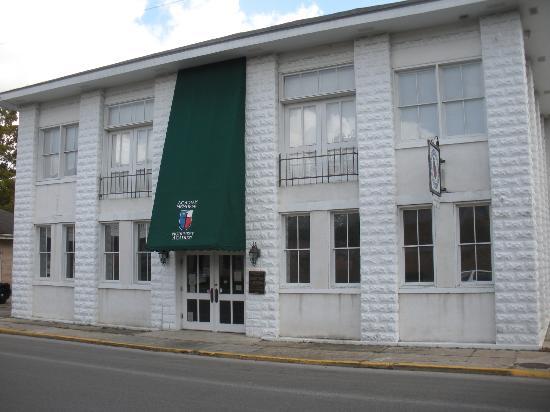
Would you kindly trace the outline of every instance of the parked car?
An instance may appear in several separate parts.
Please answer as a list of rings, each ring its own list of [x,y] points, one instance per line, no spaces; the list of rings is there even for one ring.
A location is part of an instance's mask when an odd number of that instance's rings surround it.
[[[4,304],[8,300],[11,295],[11,287],[9,283],[0,283],[0,304]]]

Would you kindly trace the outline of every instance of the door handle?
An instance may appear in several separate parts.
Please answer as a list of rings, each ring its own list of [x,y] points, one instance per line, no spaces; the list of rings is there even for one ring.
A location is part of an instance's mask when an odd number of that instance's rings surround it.
[[[218,288],[215,288],[215,302],[218,303],[218,294],[219,296],[218,292]]]
[[[214,299],[213,292],[214,292],[212,287],[211,289],[210,287],[209,291],[210,295],[210,302],[213,303]]]

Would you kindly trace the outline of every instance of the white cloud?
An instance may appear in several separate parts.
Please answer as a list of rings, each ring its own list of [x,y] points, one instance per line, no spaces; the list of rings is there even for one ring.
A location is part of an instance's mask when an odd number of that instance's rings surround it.
[[[4,18],[0,27],[0,90],[7,90],[120,61],[225,35],[320,15],[322,11],[314,2],[307,5],[301,5],[289,13],[275,12],[249,15],[242,10],[238,0],[186,0],[180,3],[171,3],[167,0],[162,13],[166,15],[161,24],[147,25],[143,23],[147,0],[97,0],[91,1],[57,0],[42,1],[19,0],[2,3],[2,13]]]

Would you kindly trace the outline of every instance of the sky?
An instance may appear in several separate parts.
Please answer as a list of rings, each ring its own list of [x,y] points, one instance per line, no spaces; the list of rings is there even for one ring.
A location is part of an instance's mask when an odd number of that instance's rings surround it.
[[[0,0],[0,8],[3,17],[0,26],[0,91],[5,91],[70,74],[145,55],[231,34],[295,20],[323,15],[350,9],[388,3],[396,0],[174,0]]]

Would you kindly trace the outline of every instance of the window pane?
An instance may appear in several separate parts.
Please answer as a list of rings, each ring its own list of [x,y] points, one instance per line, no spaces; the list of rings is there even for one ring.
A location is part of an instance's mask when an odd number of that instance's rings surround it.
[[[244,294],[244,257],[239,255],[240,256],[233,256],[233,274],[232,272],[233,278],[233,291],[232,289],[233,294]]]
[[[360,283],[360,249],[349,249],[349,283]]]
[[[40,236],[39,245],[39,250],[40,252],[44,252],[48,251],[47,248],[49,243],[48,236],[48,232],[47,227],[40,227],[39,230],[39,238]]]
[[[310,216],[298,216],[298,227],[299,229],[298,234],[299,238],[298,241],[298,248],[302,249],[306,249],[310,247]]]
[[[75,250],[74,237],[74,227],[72,226],[65,226],[65,232],[66,230],[65,237],[65,251],[68,252],[74,252]]]
[[[76,126],[68,126],[70,127],[66,127],[65,150],[66,151],[72,151],[76,150],[77,146],[77,137],[78,127]]]
[[[192,293],[197,293],[197,261],[198,259],[196,255],[187,256],[187,292]]]
[[[459,210],[460,234],[460,243],[474,243],[474,224],[473,207],[460,207]]]
[[[233,301],[233,308],[232,306],[233,312],[233,324],[244,324],[244,302],[242,301]]]
[[[150,273],[149,267],[150,259],[149,253],[138,253],[138,281],[150,281],[149,273]]]
[[[432,69],[419,71],[417,80],[418,82],[418,103],[422,104],[427,103],[433,103],[437,101],[437,97],[435,76],[435,72],[433,68]]]
[[[65,272],[66,278],[70,279],[74,278],[74,253],[68,253],[67,252],[66,257],[65,267],[66,273]]]
[[[476,242],[490,242],[490,221],[489,206],[475,206],[475,222],[476,238]]]
[[[196,322],[198,319],[197,300],[193,299],[188,299],[187,302],[187,321],[190,322]]]
[[[420,282],[434,282],[433,253],[433,246],[419,248],[420,260]]]
[[[119,120],[120,124],[128,124],[132,122],[132,105],[130,104],[127,104],[119,106],[120,119]]]
[[[359,213],[349,213],[348,216],[348,247],[360,247],[360,228]]]
[[[418,132],[418,121],[419,123],[418,114],[418,107],[412,107],[408,108],[400,109],[400,119],[401,137],[405,139],[416,139],[419,137]]]
[[[55,154],[59,153],[60,133],[60,127],[52,128],[44,131],[44,154]]]
[[[231,324],[231,301],[220,301],[219,308],[220,323],[223,324]]]
[[[133,104],[132,110],[133,114],[133,122],[143,122],[145,118],[145,102],[141,101],[142,102],[137,102]]]
[[[108,111],[109,112],[108,116],[109,118],[109,122],[108,120],[109,125],[114,125],[119,124],[119,110],[118,106],[114,106],[116,107],[110,107]]]
[[[431,209],[419,209],[418,212],[418,228],[419,244],[433,244],[432,237],[432,214]]]
[[[349,141],[355,139],[355,101],[346,101],[341,103],[341,136],[343,141]]]
[[[487,244],[481,245],[476,245],[477,251],[477,281],[491,281],[492,276],[491,253],[491,245]]]
[[[403,210],[404,236],[404,245],[418,245],[417,234],[417,210]]]
[[[113,257],[113,280],[119,280],[119,257],[118,253],[112,255]]]
[[[340,103],[330,103],[326,105],[326,117],[327,139],[328,143],[335,143],[340,141]]]
[[[49,255],[46,253],[40,253],[40,269],[39,273],[40,277],[48,277],[48,257]]]
[[[334,214],[334,247],[339,248],[343,247],[347,247],[347,214]]]
[[[310,283],[310,255],[309,251],[302,250],[298,252],[299,254],[299,283]]]
[[[462,86],[461,73],[460,66],[451,66],[442,68],[442,87],[443,91],[442,95],[444,100],[449,100],[460,99],[463,97],[462,92]]]
[[[296,249],[298,244],[297,239],[297,216],[289,216],[286,218],[287,222],[286,233],[287,237],[286,248],[289,249]]]
[[[464,93],[464,97],[467,98],[481,97],[484,96],[483,83],[482,78],[481,63],[474,63],[472,64],[467,64],[462,66],[462,70]]]
[[[44,177],[47,178],[51,178],[56,177],[58,176],[59,164],[59,155],[47,155],[49,156],[44,156]]]
[[[210,301],[208,300],[199,300],[199,322],[210,322]]]
[[[464,126],[464,122],[463,101],[458,102],[446,103],[444,105],[446,128],[446,134],[450,136],[455,135],[462,135],[465,133]]]
[[[65,154],[65,170],[64,172],[65,176],[71,176],[76,175],[76,171],[77,165],[76,166],[77,158],[77,152],[69,152]]]
[[[147,223],[140,223],[137,225],[138,229],[138,251],[147,251],[146,244],[147,237],[148,225]]]
[[[420,131],[421,137],[433,137],[438,135],[438,120],[437,105],[436,104],[432,105],[422,106],[419,107],[420,117]]]
[[[338,90],[351,90],[355,89],[355,85],[354,68],[353,66],[346,66],[338,68]]]
[[[336,249],[335,252],[335,283],[348,283],[348,250],[344,249]]]
[[[402,106],[414,105],[417,104],[416,78],[416,72],[410,72],[406,73],[401,73],[398,75],[399,93],[399,105]]]
[[[320,92],[322,93],[335,92],[338,88],[338,78],[337,74],[336,69],[329,69],[325,70],[321,70],[319,73]]]
[[[219,286],[220,294],[231,294],[231,255],[224,255],[219,257]]]
[[[287,283],[298,283],[298,251],[287,251]]]
[[[404,249],[405,261],[405,282],[419,282],[418,259],[418,248],[414,247]]]
[[[473,245],[460,246],[461,258],[461,281],[472,281],[476,280],[475,275],[475,246]]]
[[[105,252],[119,252],[119,228],[118,224],[109,224],[105,226]]]
[[[318,90],[318,72],[311,72],[309,73],[303,73],[301,76],[301,96],[307,96],[317,94]]]
[[[109,253],[105,255],[105,270],[106,280],[114,280],[113,265],[113,254]]]
[[[300,95],[300,75],[291,75],[289,76],[285,76],[284,81],[284,94],[286,98],[291,98],[296,97]]]
[[[486,128],[485,121],[486,117],[484,100],[480,99],[481,100],[475,100],[465,101],[464,104],[466,123],[466,134],[481,134],[486,132]]]
[[[154,101],[152,100],[147,100],[145,103],[145,121],[152,121],[153,119],[153,115]]]
[[[208,293],[210,286],[210,256],[206,255],[199,255],[198,289],[198,293]]]
[[[304,121],[304,145],[312,145],[316,144],[317,136],[317,125],[316,106],[311,106],[309,107],[304,107],[303,111]]]
[[[293,109],[289,109],[289,143],[290,147],[297,147],[303,145],[302,134],[302,127],[301,118],[302,108],[295,108]]]
[[[137,131],[137,148],[136,163],[143,163],[147,161],[148,155],[147,157],[148,141],[148,130],[145,129]]]

